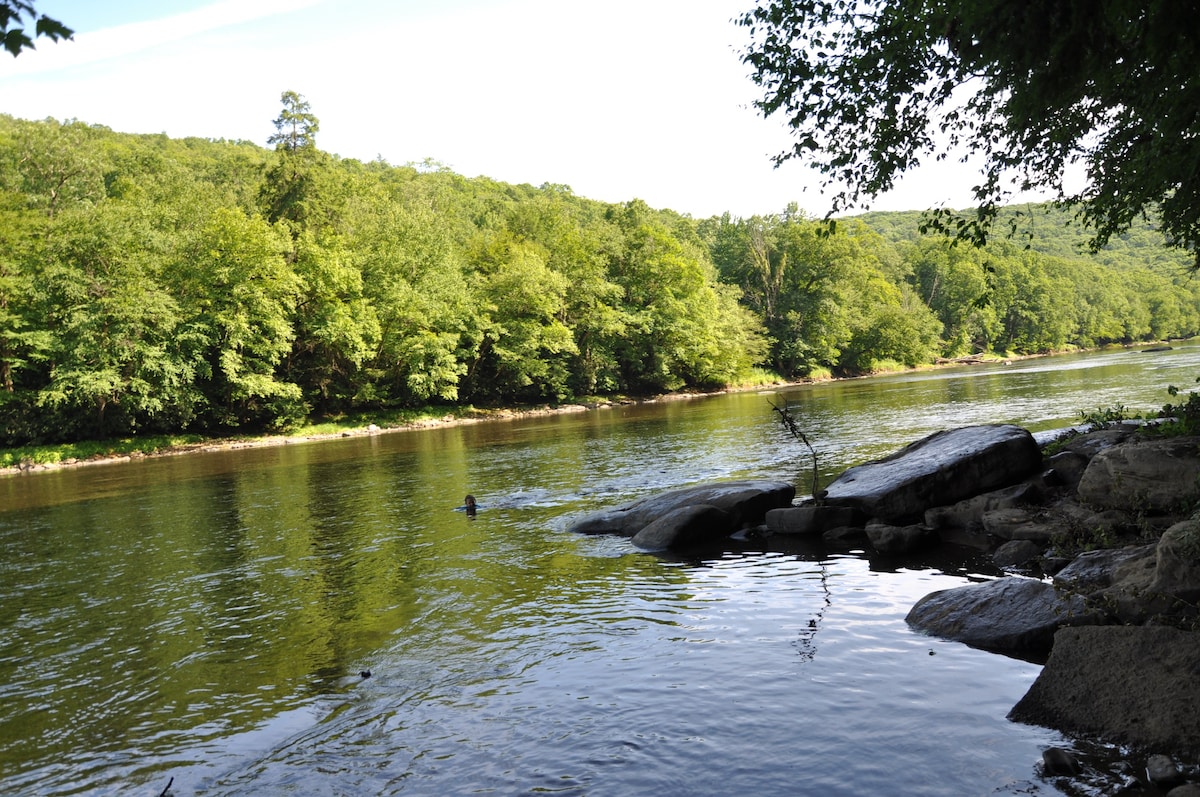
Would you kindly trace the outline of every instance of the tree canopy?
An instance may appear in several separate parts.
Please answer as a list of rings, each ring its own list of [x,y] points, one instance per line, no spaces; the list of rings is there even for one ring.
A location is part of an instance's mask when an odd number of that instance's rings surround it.
[[[124,134],[78,121],[26,121],[0,115],[0,446],[177,431],[223,434],[288,428],[306,419],[427,405],[487,405],[579,401],[602,395],[644,395],[786,379],[858,374],[989,352],[1003,356],[1196,335],[1200,330],[1200,284],[1148,223],[1139,223],[1092,255],[1064,209],[1047,206],[1006,209],[1000,214],[1023,213],[1038,233],[1026,251],[1004,240],[973,249],[921,232],[919,213],[872,214],[843,221],[832,234],[793,205],[777,215],[696,219],[635,200],[615,205],[579,197],[564,185],[515,185],[458,175],[447,169],[345,159],[316,148],[317,118],[298,93],[286,92],[271,149],[251,143]]]
[[[973,189],[977,207],[968,217],[939,208],[926,221],[932,227],[983,244],[999,211],[1015,190],[1048,189],[1067,206],[1075,207],[1093,232],[1092,246],[1098,249],[1148,213],[1157,219],[1170,244],[1193,253],[1193,269],[1200,266],[1200,73],[1196,69],[1200,37],[1192,4],[1156,0],[768,0],[738,19],[752,36],[744,57],[764,95],[756,104],[766,116],[781,114],[794,132],[794,146],[776,159],[810,159],[835,190],[832,216],[889,190],[900,176],[928,158],[979,156],[983,159],[982,180]],[[1080,191],[1063,186],[1064,171],[1081,163],[1088,180]]]

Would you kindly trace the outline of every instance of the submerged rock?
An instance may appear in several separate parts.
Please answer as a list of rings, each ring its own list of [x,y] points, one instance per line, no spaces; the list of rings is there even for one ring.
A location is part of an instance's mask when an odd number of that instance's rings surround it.
[[[825,504],[856,507],[866,515],[888,523],[901,524],[922,519],[927,509],[951,504],[979,494],[1015,484],[1033,473],[1041,464],[1042,455],[1033,437],[1027,430],[1010,424],[967,427],[936,433],[884,459],[851,468],[828,485]]]

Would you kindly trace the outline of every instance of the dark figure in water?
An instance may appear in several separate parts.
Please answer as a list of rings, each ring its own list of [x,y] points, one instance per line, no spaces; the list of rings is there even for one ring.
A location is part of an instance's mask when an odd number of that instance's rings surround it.
[[[473,518],[476,514],[477,508],[476,498],[472,495],[469,494],[465,496],[464,503],[464,507],[467,515]]]

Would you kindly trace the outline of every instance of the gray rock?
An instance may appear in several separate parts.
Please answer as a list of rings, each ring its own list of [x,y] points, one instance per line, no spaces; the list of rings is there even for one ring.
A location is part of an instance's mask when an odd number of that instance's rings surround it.
[[[1110,585],[1092,593],[1090,598],[1098,605],[1103,605],[1118,623],[1140,624],[1152,621],[1159,615],[1192,618],[1197,617],[1200,594],[1200,521],[1186,520],[1171,526],[1153,547],[1153,557],[1143,554],[1118,561],[1112,571]]]
[[[925,511],[931,507],[949,505],[974,495],[1014,484],[1034,472],[1041,464],[1041,453],[1029,431],[1011,425],[967,427],[936,433],[884,459],[851,468],[828,485],[825,504],[857,507],[866,515],[888,523],[901,524],[923,518]]]
[[[729,536],[734,531],[732,514],[709,504],[694,504],[677,508],[658,518],[641,529],[632,539],[633,545],[646,550],[662,550],[682,548],[707,542]]]
[[[1098,621],[1098,614],[1088,609],[1081,596],[1059,594],[1051,585],[1038,580],[1007,576],[997,580],[934,592],[918,601],[905,618],[914,629],[936,636],[958,641],[971,646],[1024,658],[1040,659],[1049,652],[1056,630],[1065,625],[1085,624]]]
[[[1200,748],[1200,691],[1195,688],[1200,651],[1200,634],[1166,627],[1095,626],[1060,629],[1055,636],[1052,653],[1034,684],[1008,715],[1015,721],[1049,727],[1063,732],[1096,735],[1108,741],[1173,752],[1190,752]]]
[[[1078,556],[1054,575],[1054,583],[1088,592],[1112,586],[1119,568],[1134,562],[1155,562],[1156,544],[1140,546],[1131,546],[1119,549],[1105,549],[1086,552]]]
[[[1183,779],[1182,773],[1170,757],[1162,754],[1155,754],[1148,757],[1146,770],[1149,781],[1156,786],[1167,787],[1177,784]]]
[[[772,509],[766,513],[765,522],[767,527],[773,534],[819,534],[837,527],[860,525],[863,519],[853,507],[809,505],[811,506],[787,507]]]
[[[1077,775],[1081,772],[1082,768],[1077,758],[1070,752],[1061,748],[1053,747],[1042,752],[1043,772],[1048,776],[1072,776]]]
[[[1089,460],[1100,452],[1124,443],[1133,438],[1137,431],[1137,427],[1128,425],[1119,425],[1080,434],[1069,438],[1060,447],[1060,451],[1068,451],[1082,455]]]
[[[844,526],[825,531],[821,536],[827,545],[847,548],[856,547],[868,541],[865,529],[860,526]]]
[[[1053,475],[1052,479],[1060,485],[1074,489],[1078,484],[1090,460],[1089,457],[1077,451],[1061,451],[1047,458],[1046,463]]]
[[[1126,511],[1114,509],[1099,511],[1083,506],[1073,501],[1064,501],[1054,505],[1054,510],[1063,526],[1085,532],[1094,537],[1117,536],[1133,529],[1135,525],[1133,517]]]
[[[873,548],[880,553],[897,554],[909,553],[930,547],[940,541],[937,532],[919,525],[897,526],[879,523],[870,523],[865,528],[866,535]]]
[[[1156,546],[1156,558],[1154,579],[1149,586],[1150,591],[1167,594],[1181,601],[1194,604],[1200,601],[1200,520],[1185,520],[1170,527],[1164,532]]]
[[[993,560],[997,566],[1002,568],[1015,567],[1020,567],[1038,559],[1042,553],[1042,546],[1030,540],[1012,540],[1000,546],[993,554]]]
[[[968,498],[949,506],[941,506],[928,509],[925,513],[925,525],[935,529],[950,528],[965,528],[981,522],[985,512],[1000,509],[1009,509],[1039,502],[1043,497],[1041,490],[1033,484],[1023,483]]]
[[[983,528],[987,533],[1005,540],[1030,540],[1041,543],[1048,543],[1059,529],[1057,525],[1041,522],[1038,510],[1026,508],[993,509],[984,513],[981,523]]]
[[[1200,784],[1192,783],[1188,783],[1173,788],[1167,792],[1166,797],[1200,797]]]
[[[568,529],[577,533],[590,534],[615,534],[632,537],[653,521],[678,508],[699,504],[709,504],[732,514],[734,529],[761,524],[768,509],[790,505],[796,490],[789,483],[761,480],[735,482],[706,484],[658,493],[621,506],[593,513],[575,521]]]
[[[1200,442],[1192,436],[1131,442],[1105,449],[1092,458],[1078,485],[1079,500],[1096,507],[1120,509],[1136,513],[1140,512],[1166,514],[1179,511],[1181,507],[1194,505],[1200,497]]]

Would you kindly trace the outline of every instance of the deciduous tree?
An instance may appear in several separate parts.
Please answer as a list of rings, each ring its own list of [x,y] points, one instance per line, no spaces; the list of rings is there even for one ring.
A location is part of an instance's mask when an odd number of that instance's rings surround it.
[[[969,217],[935,213],[928,223],[981,244],[1012,190],[1046,189],[1079,210],[1094,232],[1093,245],[1099,247],[1149,212],[1157,213],[1169,242],[1191,252],[1200,268],[1200,129],[1195,112],[1200,103],[1200,31],[1192,4],[1165,0],[768,0],[739,18],[752,36],[744,57],[764,95],[757,105],[766,116],[780,115],[795,133],[794,145],[777,158],[812,161],[833,188],[834,214],[887,192],[901,175],[928,159],[975,156],[982,160],[982,178],[974,190],[977,209]],[[1064,171],[1080,163],[1088,181],[1079,191],[1064,185]]]

